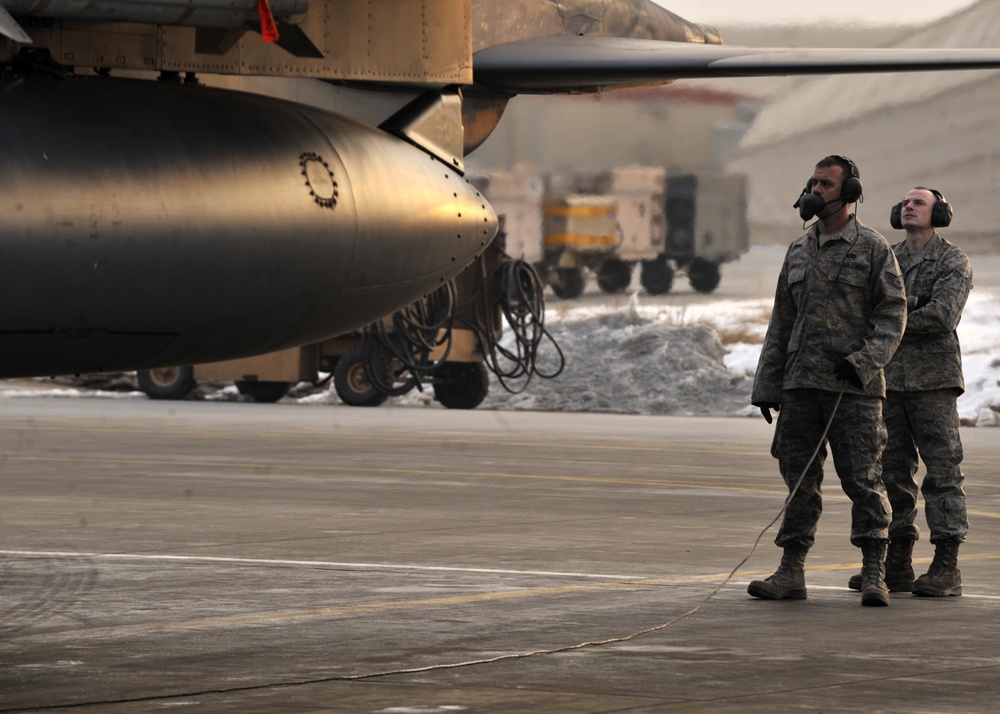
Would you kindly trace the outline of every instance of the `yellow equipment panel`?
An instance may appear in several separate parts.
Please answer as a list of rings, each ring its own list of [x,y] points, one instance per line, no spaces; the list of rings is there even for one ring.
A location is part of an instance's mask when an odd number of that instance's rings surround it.
[[[617,207],[614,199],[602,196],[570,195],[555,201],[548,201],[544,207],[544,245],[546,250],[559,250],[568,248],[581,252],[606,252],[615,248],[620,242],[620,233],[617,220]]]

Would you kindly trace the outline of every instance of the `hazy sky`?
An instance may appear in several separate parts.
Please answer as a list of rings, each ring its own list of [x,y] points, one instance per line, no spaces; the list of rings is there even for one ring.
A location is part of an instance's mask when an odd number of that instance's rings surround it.
[[[688,20],[718,26],[721,30],[725,25],[753,23],[776,24],[792,22],[800,24],[830,21],[843,25],[886,24],[920,24],[945,16],[974,4],[978,0],[842,0],[827,3],[804,0],[653,0]]]

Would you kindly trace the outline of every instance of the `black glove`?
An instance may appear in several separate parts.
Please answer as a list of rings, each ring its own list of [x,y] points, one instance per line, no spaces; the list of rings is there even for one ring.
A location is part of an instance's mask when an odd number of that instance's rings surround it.
[[[845,380],[855,387],[860,390],[864,388],[864,384],[861,379],[852,363],[845,358],[839,362],[834,371],[836,377],[840,380]]]
[[[780,407],[778,403],[760,403],[759,407],[762,414],[768,424],[771,424],[773,420],[770,410],[779,411]]]

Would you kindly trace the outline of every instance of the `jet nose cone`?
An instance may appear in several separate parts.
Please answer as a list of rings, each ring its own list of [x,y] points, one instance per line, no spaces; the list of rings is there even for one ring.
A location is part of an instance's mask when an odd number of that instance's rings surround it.
[[[350,246],[349,293],[363,295],[365,309],[372,319],[388,314],[434,290],[456,276],[486,250],[498,231],[498,215],[484,196],[457,168],[384,134],[369,135],[365,154],[351,155],[342,152],[347,174],[342,184],[342,194],[350,194],[357,209],[358,239]],[[377,149],[381,162],[372,161]]]
[[[456,235],[456,262],[470,259],[480,254],[494,239],[499,229],[499,218],[495,210],[482,193],[471,183],[463,178],[463,190],[455,192],[453,210],[457,223],[458,231]]]

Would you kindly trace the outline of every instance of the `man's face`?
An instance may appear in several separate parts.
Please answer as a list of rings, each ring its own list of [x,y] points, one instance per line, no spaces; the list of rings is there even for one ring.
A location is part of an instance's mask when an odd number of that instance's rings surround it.
[[[931,227],[931,214],[936,201],[934,194],[930,190],[914,188],[908,192],[902,203],[901,216],[901,223],[904,229],[921,229]]]
[[[844,205],[837,200],[841,194],[841,188],[844,177],[844,169],[838,165],[826,167],[815,167],[813,175],[814,184],[811,192],[824,200],[833,202],[824,207],[818,215],[823,217],[833,214]]]

